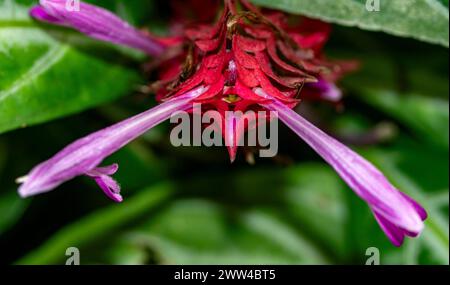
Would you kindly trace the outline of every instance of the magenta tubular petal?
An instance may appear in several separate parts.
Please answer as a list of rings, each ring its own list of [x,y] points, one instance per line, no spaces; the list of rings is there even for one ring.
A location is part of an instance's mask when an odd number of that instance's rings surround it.
[[[120,194],[120,185],[110,176],[116,173],[119,167],[117,163],[109,166],[103,167],[97,167],[90,171],[86,172],[86,175],[94,179],[99,187],[101,188],[105,195],[115,202],[119,203],[124,200]]]
[[[113,164],[105,167],[97,167],[90,171],[85,174],[91,177],[94,177],[104,175],[110,176],[114,174],[118,171],[119,167],[119,165],[117,164]]]
[[[114,168],[96,168],[104,159],[124,146],[156,125],[169,118],[174,112],[179,111],[186,110],[192,107],[191,101],[207,89],[203,87],[199,87],[185,94],[165,102],[149,110],[104,129],[91,134],[74,142],[46,161],[33,168],[28,175],[20,180],[24,182],[19,188],[19,193],[22,197],[26,197],[50,191],[61,184],[77,176],[83,175],[98,176],[106,176],[113,172]]]
[[[57,25],[61,25],[64,26],[65,24],[63,21],[48,14],[44,8],[40,6],[36,6],[32,8],[31,7],[30,14],[31,16],[36,19],[40,21],[49,23]]]
[[[393,236],[392,232],[384,220],[388,221],[393,227],[408,233],[408,235],[416,235],[420,233],[424,226],[423,221],[426,217],[426,213],[423,208],[410,198],[396,189],[385,177],[382,173],[369,162],[353,151],[311,124],[293,110],[268,95],[264,90],[257,88],[254,92],[266,98],[273,99],[271,103],[264,104],[261,106],[278,113],[278,117],[282,121],[315,150],[323,159],[329,163],[350,187],[354,190],[356,194],[368,203],[373,211],[383,218],[382,222],[380,223],[388,236]]]
[[[114,201],[119,203],[124,200],[120,194],[120,187],[118,183],[110,176],[117,172],[118,168],[118,164],[114,164],[109,166],[103,167],[97,167],[90,171],[86,172],[86,175],[94,179],[98,185],[103,191],[105,195]]]
[[[425,209],[417,202],[407,195],[401,192],[402,196],[413,206],[419,215],[422,220],[426,220],[428,216],[428,215]]]
[[[100,187],[107,197],[114,201],[115,202],[119,203],[123,201],[123,197],[120,194],[120,187],[116,181],[112,178],[109,176],[102,175],[102,176],[95,177],[94,179],[99,187]]]
[[[402,245],[404,241],[405,235],[404,231],[397,227],[393,224],[391,223],[385,218],[377,213],[377,212],[373,211],[374,216],[376,220],[380,226],[383,231],[394,246],[398,247]]]
[[[157,56],[162,54],[166,47],[161,43],[149,37],[136,29],[109,11],[105,9],[81,2],[79,11],[67,9],[66,4],[68,0],[40,0],[40,5],[31,9],[30,15],[41,21],[73,28],[93,38],[100,40],[122,45],[141,50],[152,56]]]
[[[321,99],[326,100],[332,102],[339,102],[342,98],[342,92],[334,83],[328,82],[327,81],[323,79],[319,79],[319,81],[314,83],[308,83],[308,86],[319,91]]]
[[[237,119],[234,113],[232,112],[231,112],[226,115],[225,121],[226,119],[225,125],[224,136],[225,144],[227,147],[230,159],[230,160],[233,164],[234,160],[235,162],[238,145],[237,139],[236,137]]]

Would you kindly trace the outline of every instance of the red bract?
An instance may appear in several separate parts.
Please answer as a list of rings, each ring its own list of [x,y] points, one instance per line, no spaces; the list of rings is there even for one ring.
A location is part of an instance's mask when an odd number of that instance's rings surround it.
[[[217,23],[189,25],[184,28],[184,48],[174,57],[161,64],[160,81],[156,83],[158,100],[163,101],[180,95],[201,85],[209,86],[209,90],[194,101],[202,103],[205,110],[214,109],[221,113],[225,124],[225,111],[262,111],[260,104],[266,100],[252,91],[256,88],[260,88],[291,108],[295,107],[302,99],[303,88],[307,99],[323,99],[338,102],[341,94],[333,83],[345,72],[355,67],[351,64],[344,65],[327,61],[322,54],[322,48],[328,39],[331,26],[322,22],[303,18],[294,26],[287,25],[287,15],[281,12],[261,11],[246,1],[225,1],[224,8]],[[228,137],[241,138],[247,129],[226,129],[223,125],[222,134],[226,141]],[[228,149],[232,161],[235,157],[237,146],[233,146]]]

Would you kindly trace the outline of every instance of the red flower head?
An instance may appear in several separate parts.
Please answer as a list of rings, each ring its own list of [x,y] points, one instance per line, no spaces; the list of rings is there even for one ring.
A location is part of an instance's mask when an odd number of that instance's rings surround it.
[[[253,92],[256,88],[260,88],[292,109],[303,99],[323,99],[337,102],[341,98],[339,89],[333,84],[343,73],[354,67],[327,61],[322,54],[322,48],[330,35],[330,26],[322,22],[303,18],[293,26],[288,25],[286,14],[278,12],[263,13],[245,0],[237,1],[227,0],[218,21],[213,24],[198,24],[189,26],[184,29],[183,51],[161,65],[160,81],[153,86],[158,86],[157,99],[161,101],[181,95],[194,88],[203,85],[210,88],[194,101],[202,104],[202,112],[212,109],[220,111],[223,124],[221,131],[228,147],[231,160],[235,159],[238,142],[242,137],[249,126],[246,116],[236,117],[225,116],[226,111],[265,111],[261,104],[269,100]],[[205,10],[212,11],[206,4]],[[227,123],[233,127],[226,128]],[[175,45],[180,43],[175,41]]]

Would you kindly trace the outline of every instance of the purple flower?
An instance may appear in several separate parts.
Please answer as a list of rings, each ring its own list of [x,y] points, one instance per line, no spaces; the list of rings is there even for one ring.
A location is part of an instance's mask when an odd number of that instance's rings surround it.
[[[277,112],[280,119],[319,154],[324,160],[328,162],[356,194],[362,199],[368,203],[382,229],[386,234],[394,245],[399,246],[401,245],[405,236],[415,237],[421,232],[424,226],[423,222],[427,217],[425,210],[416,202],[406,195],[397,190],[385,177],[382,173],[369,162],[353,151],[325,133],[313,125],[294,111],[270,96],[261,89],[257,89],[255,92],[263,97],[272,99],[271,103],[263,104],[263,106],[268,109]]]
[[[307,86],[320,94],[320,99],[325,100],[332,102],[339,102],[342,98],[342,92],[333,82],[329,82],[321,78],[320,78],[318,82],[314,83],[309,83]]]
[[[40,0],[40,6],[35,6],[30,12],[31,16],[39,20],[54,24],[73,28],[93,38],[122,45],[141,50],[150,55],[157,56],[162,54],[165,50],[165,46],[156,40],[145,34],[139,31],[112,13],[106,10],[86,3],[80,2],[79,11],[75,10],[69,10],[67,6],[68,0]]]
[[[94,179],[98,185],[104,192],[109,198],[116,202],[121,202],[124,200],[120,194],[120,187],[118,183],[110,176],[116,173],[119,167],[117,163],[109,166],[103,167],[97,167],[89,171],[85,172],[86,175]]]
[[[26,197],[46,192],[52,190],[61,184],[77,176],[86,175],[93,178],[105,193],[109,197],[118,202],[122,201],[120,194],[120,186],[109,176],[117,172],[118,166],[114,165],[107,167],[97,167],[104,159],[153,127],[169,118],[174,112],[187,110],[192,108],[191,101],[206,91],[204,87],[199,87],[179,97],[174,98],[151,109],[114,125],[89,135],[76,141],[68,146],[51,158],[35,167],[31,170],[29,174],[19,179],[22,184],[19,189],[19,193],[22,197]]]
[[[93,178],[107,196],[117,202],[121,202],[120,187],[111,176],[119,169],[117,164],[104,167],[99,166],[104,159],[156,125],[167,119],[175,112],[191,109],[193,102],[204,100],[223,111],[229,109],[246,111],[249,106],[259,105],[264,109],[277,112],[280,119],[332,166],[341,177],[360,198],[367,202],[380,226],[394,245],[400,246],[406,236],[415,237],[422,231],[427,214],[419,204],[390,184],[383,174],[369,162],[353,151],[317,128],[291,109],[299,102],[293,98],[297,93],[297,83],[312,79],[305,72],[283,61],[277,54],[282,53],[293,62],[297,60],[310,71],[321,70],[312,62],[308,63],[284,42],[285,38],[277,39],[278,32],[268,33],[275,24],[265,27],[245,25],[240,30],[235,26],[241,22],[227,22],[236,11],[235,2],[242,2],[244,8],[250,6],[248,1],[225,1],[225,8],[217,26],[211,27],[205,25],[186,31],[187,37],[164,42],[177,44],[184,41],[195,48],[199,62],[191,63],[192,75],[184,81],[175,81],[173,74],[179,70],[176,60],[187,54],[179,54],[168,61],[163,73],[162,82],[166,82],[158,96],[166,101],[152,109],[78,140],[68,146],[51,158],[32,169],[28,175],[18,180],[22,183],[19,189],[20,196],[26,197],[49,191],[74,177],[84,175]],[[138,49],[154,56],[162,55],[166,48],[162,42],[139,31],[106,10],[81,2],[80,11],[69,11],[66,7],[66,0],[41,0],[40,5],[31,10],[31,15],[37,19],[55,24],[74,28],[94,38]],[[319,80],[315,83],[309,82],[308,89],[328,100],[339,101],[342,94],[334,83],[315,74]],[[234,142],[238,136],[235,117],[228,117],[234,124],[227,125],[224,137],[227,142]],[[274,70],[292,73],[294,77],[279,77]],[[237,33],[243,29],[253,36],[236,34],[230,38],[228,33]],[[237,151],[233,147],[230,152],[232,160]],[[257,18],[258,9],[251,9]],[[285,88],[279,89],[280,84]],[[279,84],[272,84],[274,80]]]

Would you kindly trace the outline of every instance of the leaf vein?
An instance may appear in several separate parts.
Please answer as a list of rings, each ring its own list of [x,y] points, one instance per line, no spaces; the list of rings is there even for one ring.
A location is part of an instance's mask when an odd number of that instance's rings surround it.
[[[68,50],[68,46],[63,46],[57,45],[48,50],[45,54],[35,61],[31,68],[24,74],[18,79],[12,83],[10,87],[5,90],[0,91],[0,101],[4,100],[11,95],[14,94],[24,87],[51,68],[54,65],[65,55]]]

